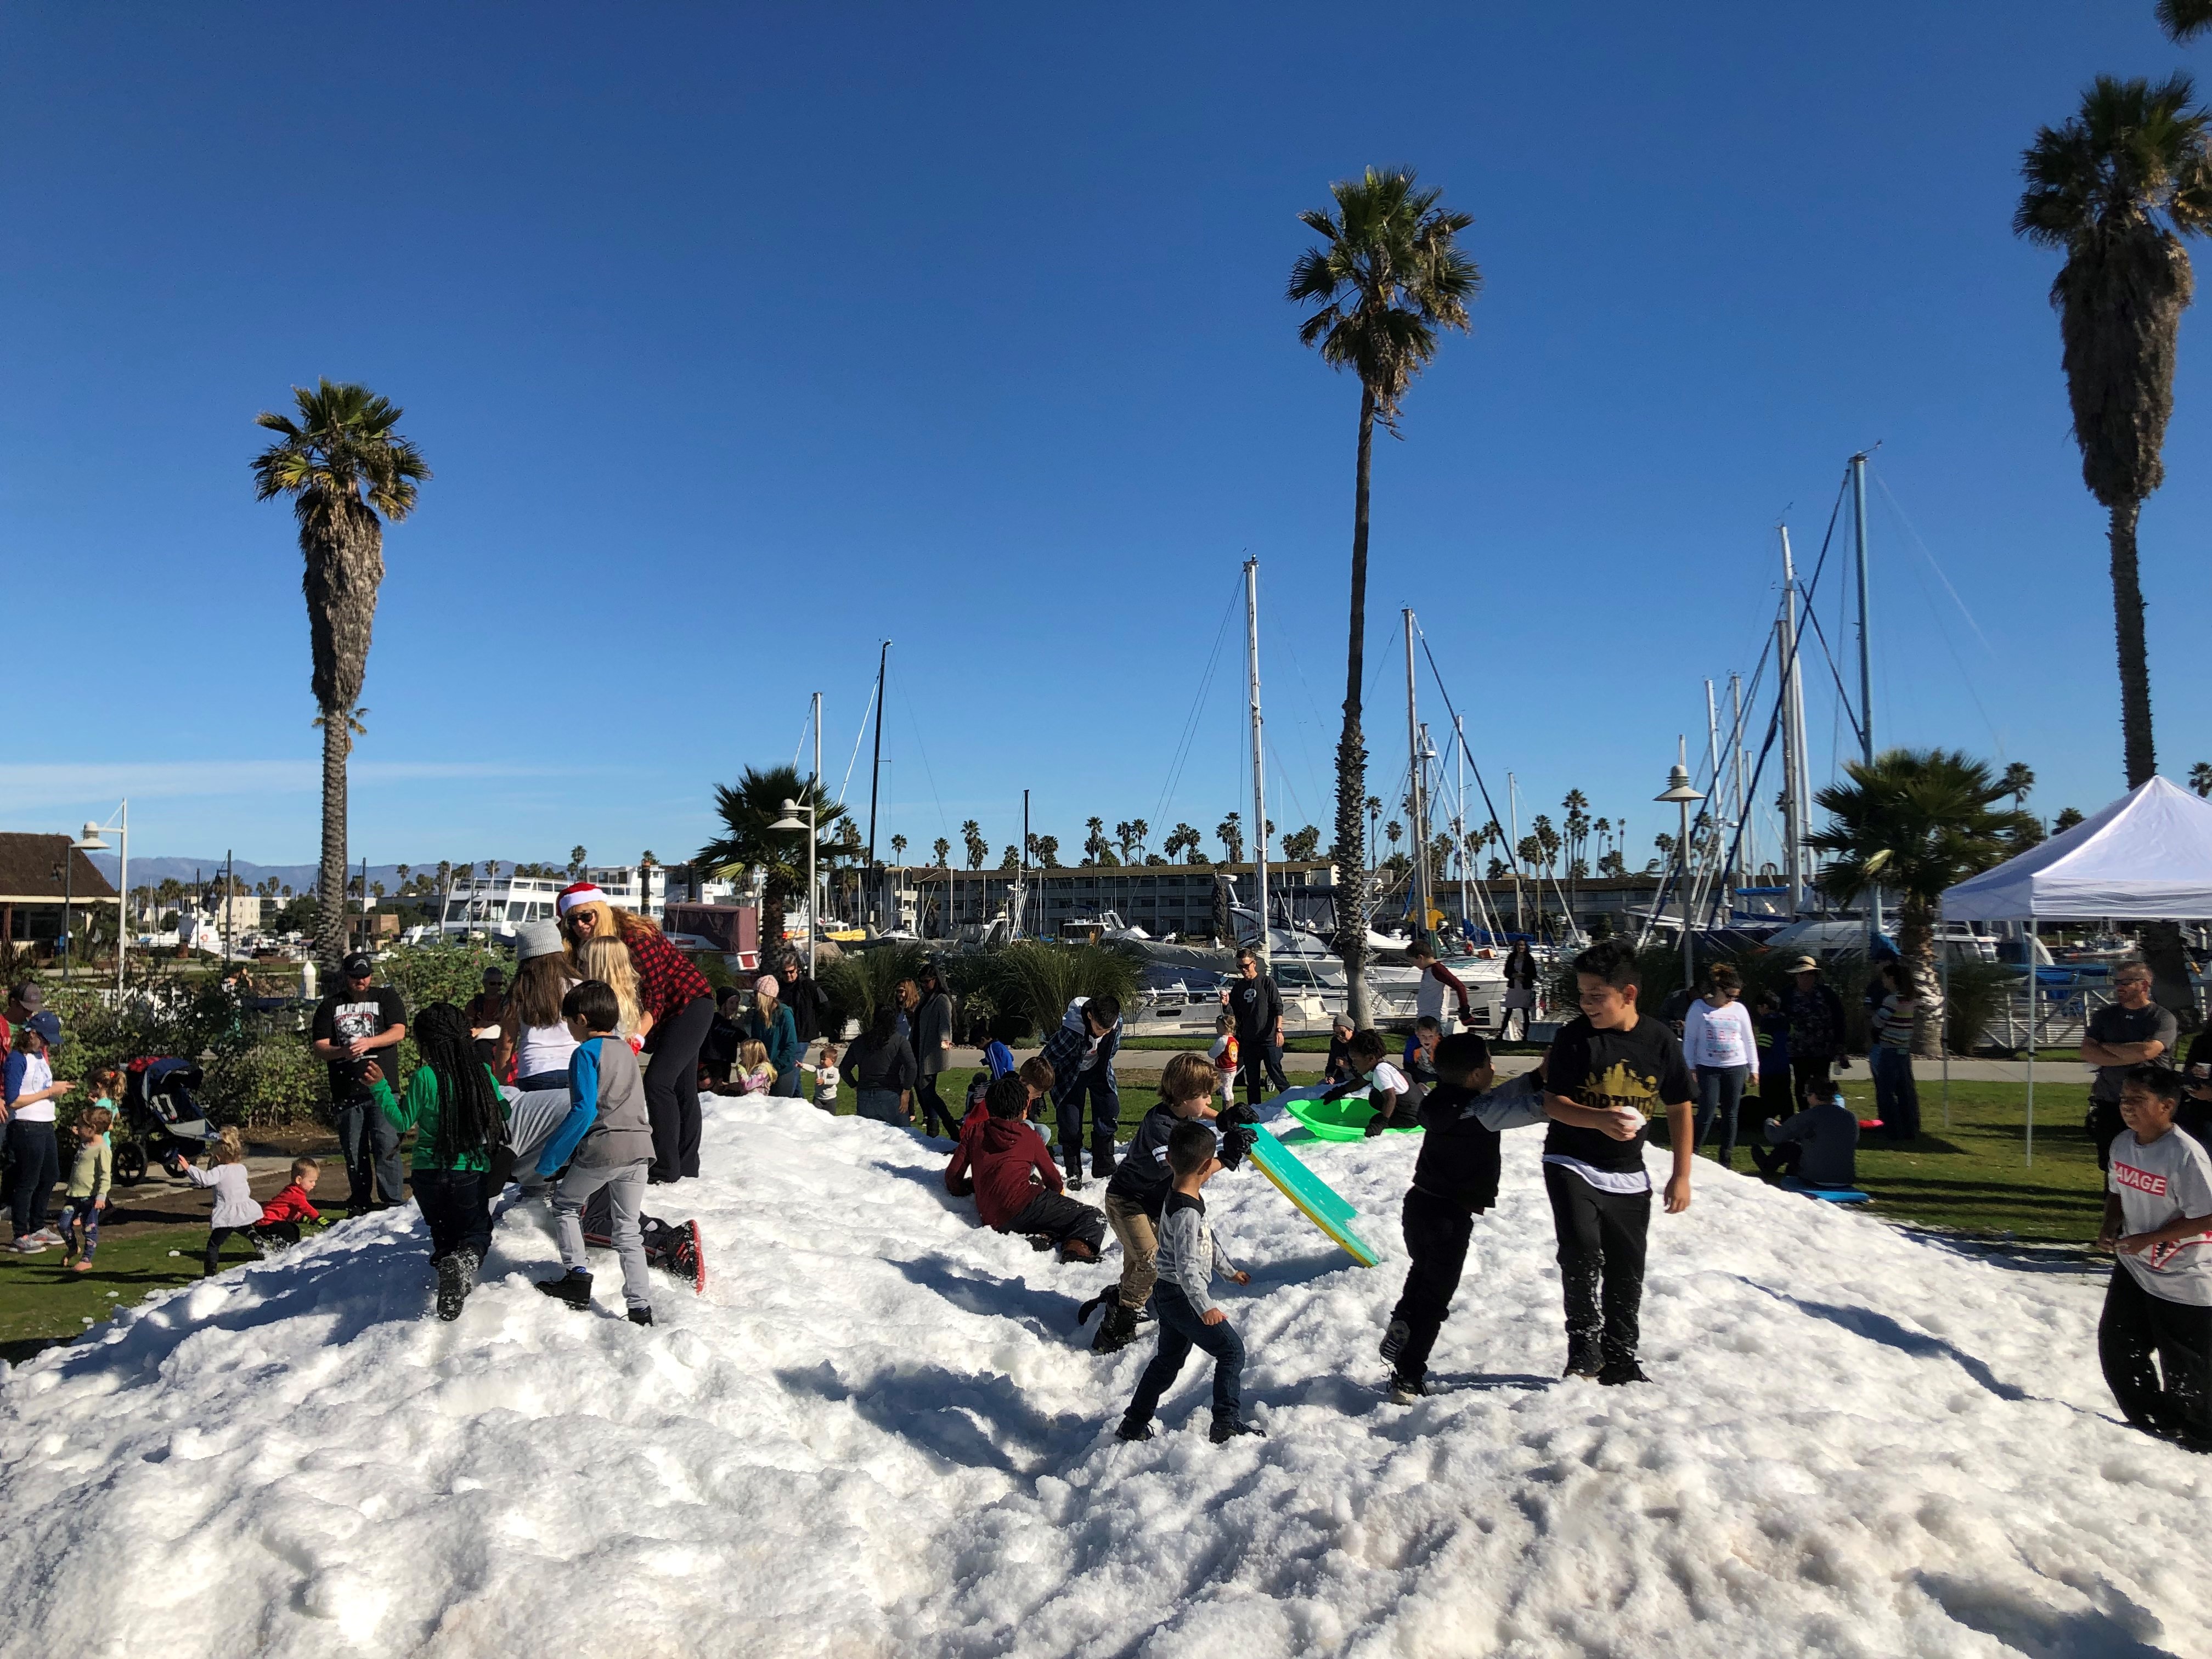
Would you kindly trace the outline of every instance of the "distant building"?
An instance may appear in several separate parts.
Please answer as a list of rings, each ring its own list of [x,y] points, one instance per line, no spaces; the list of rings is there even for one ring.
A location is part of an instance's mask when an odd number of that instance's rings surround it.
[[[444,896],[437,929],[442,936],[462,939],[474,932],[511,942],[516,927],[522,921],[554,918],[557,895],[573,882],[566,874],[552,877],[454,878]],[[601,888],[611,905],[660,921],[665,915],[668,873],[665,866],[587,866],[583,878]]]
[[[1154,937],[1212,933],[1219,878],[1231,878],[1243,903],[1251,902],[1254,866],[1249,864],[1085,866],[1027,869],[1022,931],[1034,936],[1057,937],[1065,923],[1097,917],[1108,909]],[[887,888],[896,896],[902,914],[912,906],[911,925],[926,937],[948,937],[963,925],[987,922],[1009,908],[1017,873],[1007,869],[964,870],[918,866],[895,866],[886,872]],[[1302,921],[1327,916],[1334,907],[1333,865],[1326,860],[1270,862],[1267,888],[1277,916],[1285,909]]]
[[[66,834],[0,833],[0,939],[11,945],[29,945],[57,948],[64,927],[64,896],[75,908],[120,904],[116,889],[82,852],[73,849]],[[84,923],[80,917],[74,925],[81,931]]]

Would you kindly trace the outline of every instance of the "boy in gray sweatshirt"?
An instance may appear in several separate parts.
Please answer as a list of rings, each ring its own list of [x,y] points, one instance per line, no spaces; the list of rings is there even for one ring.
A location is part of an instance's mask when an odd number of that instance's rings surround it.
[[[1115,1433],[1124,1442],[1152,1439],[1151,1420],[1162,1396],[1174,1382],[1194,1346],[1215,1357],[1211,1440],[1219,1444],[1238,1436],[1264,1434],[1256,1425],[1240,1419],[1243,1343],[1211,1295],[1211,1281],[1217,1270],[1243,1285],[1250,1280],[1222,1250],[1207,1223],[1200,1188],[1223,1165],[1215,1156],[1215,1132],[1202,1121],[1184,1121],[1172,1129],[1166,1148],[1173,1178],[1158,1234],[1158,1283],[1153,1297],[1160,1332],[1160,1347],[1139,1379],[1137,1392]]]
[[[647,1296],[648,1263],[639,1225],[653,1145],[640,1069],[627,1040],[615,1034],[621,1013],[616,993],[602,981],[585,981],[568,990],[561,1009],[579,1043],[570,1062],[571,1108],[538,1154],[537,1170],[549,1178],[567,1166],[553,1196],[564,1273],[538,1283],[540,1290],[581,1310],[592,1304],[582,1214],[586,1203],[603,1188],[608,1194],[612,1243],[620,1259],[629,1320],[647,1327],[653,1322]]]

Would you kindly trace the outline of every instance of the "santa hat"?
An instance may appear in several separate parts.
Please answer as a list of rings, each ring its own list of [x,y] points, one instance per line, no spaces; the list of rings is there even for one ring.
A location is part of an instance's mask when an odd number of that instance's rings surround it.
[[[591,903],[607,903],[606,896],[599,887],[590,882],[578,882],[564,889],[558,896],[556,902],[556,915],[563,918],[578,905]]]

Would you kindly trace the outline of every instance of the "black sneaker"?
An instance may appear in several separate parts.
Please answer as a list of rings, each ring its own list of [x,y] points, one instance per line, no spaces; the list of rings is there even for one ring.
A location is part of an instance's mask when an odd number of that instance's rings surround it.
[[[1116,1301],[1109,1304],[1092,1345],[1095,1352],[1111,1353],[1127,1346],[1134,1335],[1137,1322],[1134,1314]]]
[[[1570,1333],[1568,1358],[1562,1378],[1583,1377],[1598,1377],[1604,1368],[1604,1363],[1599,1344],[1595,1336],[1583,1337]]]
[[[1116,1427],[1115,1433],[1117,1440],[1131,1443],[1150,1441],[1155,1437],[1149,1423],[1136,1423],[1126,1418]]]
[[[632,1307],[628,1311],[628,1318],[633,1324],[643,1327],[651,1327],[655,1323],[650,1307]]]
[[[1633,1357],[1607,1360],[1598,1374],[1598,1380],[1601,1385],[1611,1386],[1646,1382],[1650,1381]]]
[[[1243,1436],[1265,1437],[1265,1431],[1255,1424],[1241,1420],[1232,1415],[1216,1415],[1209,1432],[1209,1439],[1215,1444],[1224,1443],[1232,1438]]]
[[[592,1304],[591,1276],[586,1273],[565,1273],[556,1278],[537,1281],[537,1287],[543,1292],[579,1310],[588,1310]]]
[[[1425,1378],[1395,1374],[1389,1384],[1392,1403],[1399,1405],[1410,1405],[1426,1395],[1427,1392]]]
[[[1395,1364],[1401,1354],[1410,1336],[1410,1329],[1407,1322],[1401,1319],[1393,1318],[1379,1346],[1380,1357],[1387,1362]]]
[[[457,1319],[474,1284],[480,1260],[474,1250],[464,1249],[453,1252],[438,1261],[437,1316],[442,1321],[449,1322]]]

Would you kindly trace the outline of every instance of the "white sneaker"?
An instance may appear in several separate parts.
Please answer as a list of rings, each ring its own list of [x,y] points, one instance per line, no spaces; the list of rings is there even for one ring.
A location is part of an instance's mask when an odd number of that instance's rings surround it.
[[[49,1244],[58,1244],[64,1242],[58,1229],[47,1225],[38,1230],[31,1236],[33,1239]]]
[[[41,1253],[49,1248],[48,1244],[33,1235],[15,1240],[9,1248],[15,1253],[26,1255]]]

